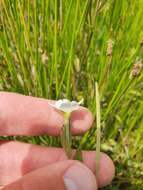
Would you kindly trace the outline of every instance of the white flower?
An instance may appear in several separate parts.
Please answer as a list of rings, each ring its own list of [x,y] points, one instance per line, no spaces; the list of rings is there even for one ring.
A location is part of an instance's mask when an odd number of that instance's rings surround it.
[[[66,113],[71,113],[73,111],[78,109],[79,105],[83,103],[83,98],[80,102],[72,101],[71,101],[67,99],[62,99],[64,100],[59,100],[54,104],[49,103],[50,105],[58,110],[62,111]]]

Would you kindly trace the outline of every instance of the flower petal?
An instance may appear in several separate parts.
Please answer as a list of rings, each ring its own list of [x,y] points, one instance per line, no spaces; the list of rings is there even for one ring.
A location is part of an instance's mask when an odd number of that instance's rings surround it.
[[[83,97],[78,103],[79,105],[83,104],[84,100]]]
[[[57,108],[58,109],[61,105],[63,102],[62,100],[58,100],[55,105]]]
[[[69,101],[68,99],[62,99],[64,100],[59,100],[53,105],[54,104],[49,104],[55,108],[64,112],[70,113],[71,112],[78,109],[79,105],[83,102],[83,98],[80,102],[73,101]]]

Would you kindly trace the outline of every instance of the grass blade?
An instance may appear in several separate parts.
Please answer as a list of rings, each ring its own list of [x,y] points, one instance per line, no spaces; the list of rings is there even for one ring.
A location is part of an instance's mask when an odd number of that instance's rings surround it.
[[[97,129],[97,133],[96,137],[97,135],[96,146],[96,176],[98,176],[99,171],[100,155],[100,143],[101,139],[100,141],[101,137],[101,121],[100,106],[100,99],[98,87],[98,83],[96,81],[96,117]]]

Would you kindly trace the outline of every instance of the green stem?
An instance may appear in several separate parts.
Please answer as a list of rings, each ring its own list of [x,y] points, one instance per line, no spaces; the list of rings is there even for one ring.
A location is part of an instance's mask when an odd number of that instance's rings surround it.
[[[99,172],[100,156],[100,147],[101,131],[101,123],[100,108],[100,100],[98,87],[98,83],[96,81],[96,116],[97,128],[97,132],[96,147],[96,176],[98,176]]]
[[[68,158],[71,159],[72,157],[72,147],[71,149],[72,143],[71,131],[70,122],[70,113],[64,113],[64,125],[62,129],[61,140],[62,145],[65,151]]]

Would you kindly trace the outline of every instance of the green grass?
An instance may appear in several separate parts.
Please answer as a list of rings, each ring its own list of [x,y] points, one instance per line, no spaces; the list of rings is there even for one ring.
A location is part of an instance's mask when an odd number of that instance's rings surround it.
[[[111,186],[104,189],[111,190],[126,189],[131,190],[143,189],[143,101],[143,71],[140,75],[130,79],[130,73],[134,70],[133,65],[138,61],[143,59],[143,23],[142,19],[143,11],[143,0],[52,0],[37,0],[33,1],[27,0],[0,0],[0,90],[15,92],[51,99],[67,98],[79,100],[83,97],[85,101],[85,105],[96,115],[95,81],[98,81],[101,99],[101,124],[102,130],[101,149],[110,155],[113,159],[116,165],[116,177]],[[92,150],[96,150],[96,121],[93,129],[83,136],[80,146],[84,149]],[[30,137],[20,139],[28,142],[47,145],[59,146],[59,139],[44,136],[32,138]],[[81,139],[76,138],[73,143],[73,147],[78,147]],[[19,139],[18,136],[13,138]]]

